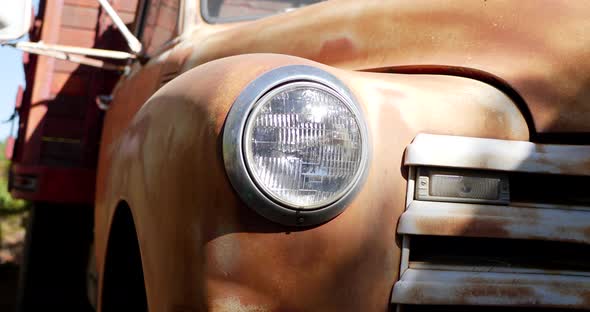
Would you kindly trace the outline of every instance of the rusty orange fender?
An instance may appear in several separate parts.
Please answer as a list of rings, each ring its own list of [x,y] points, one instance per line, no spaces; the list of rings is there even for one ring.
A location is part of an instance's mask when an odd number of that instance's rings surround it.
[[[407,169],[403,167],[403,151],[420,132],[513,140],[528,140],[529,129],[519,110],[505,94],[488,85],[471,79],[443,76],[364,73],[337,69],[296,57],[268,54],[255,54],[231,57],[207,63],[190,70],[164,86],[147,101],[120,135],[103,149],[100,167],[102,171],[97,206],[106,222],[97,221],[99,277],[106,248],[105,238],[115,207],[123,200],[131,207],[139,240],[150,311],[190,310],[203,311],[388,311],[391,288],[399,276],[400,260],[400,243],[396,238],[396,224],[405,207]],[[341,215],[322,225],[306,228],[289,228],[269,221],[242,203],[227,178],[221,152],[221,141],[225,119],[234,101],[247,85],[262,74],[275,68],[296,64],[313,66],[331,73],[351,90],[366,116],[372,148],[372,157],[367,179],[356,196]]]

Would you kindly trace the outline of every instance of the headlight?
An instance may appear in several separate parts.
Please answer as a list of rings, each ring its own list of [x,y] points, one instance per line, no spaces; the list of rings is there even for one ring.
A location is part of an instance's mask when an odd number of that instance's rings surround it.
[[[295,82],[276,88],[257,102],[247,121],[243,144],[247,166],[253,179],[266,195],[286,206],[303,209],[312,209],[329,205],[341,197],[351,186],[360,171],[363,151],[359,123],[355,115],[338,94],[320,84],[308,82]]]
[[[250,84],[237,99],[232,107],[225,125],[223,143],[224,160],[229,178],[239,195],[250,207],[271,220],[287,225],[312,225],[327,221],[339,214],[354,194],[366,172],[368,157],[367,130],[359,108],[350,93],[335,77],[321,70],[307,66],[287,66],[267,73]]]

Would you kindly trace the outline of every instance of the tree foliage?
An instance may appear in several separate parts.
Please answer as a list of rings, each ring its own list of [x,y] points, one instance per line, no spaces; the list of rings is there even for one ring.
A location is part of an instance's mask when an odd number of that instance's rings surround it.
[[[5,141],[0,144],[0,214],[8,214],[17,213],[22,211],[28,208],[29,204],[27,201],[19,199],[14,199],[8,191],[8,173],[10,166],[10,160],[6,159],[5,154]]]

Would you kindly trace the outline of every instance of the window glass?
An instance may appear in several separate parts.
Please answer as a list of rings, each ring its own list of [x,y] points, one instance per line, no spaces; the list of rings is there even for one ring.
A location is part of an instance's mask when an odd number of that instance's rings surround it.
[[[202,0],[201,11],[203,18],[210,23],[218,23],[252,19],[258,18],[287,11],[312,4],[324,1],[326,0]]]
[[[148,55],[152,54],[164,44],[178,35],[178,23],[180,8],[180,0],[153,0],[146,3],[147,8],[141,40],[145,50]]]

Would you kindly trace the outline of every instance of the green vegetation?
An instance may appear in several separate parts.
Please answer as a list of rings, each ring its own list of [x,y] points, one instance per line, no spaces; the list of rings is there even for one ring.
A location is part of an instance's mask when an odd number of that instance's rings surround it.
[[[6,159],[5,154],[6,142],[0,142],[0,264],[8,262],[17,262],[24,239],[25,234],[24,221],[27,218],[29,205],[28,201],[13,198],[8,191],[8,173],[10,165],[10,160]]]
[[[30,204],[26,201],[12,198],[12,197],[8,191],[8,173],[10,162],[5,156],[5,141],[0,144],[0,215],[14,214],[22,212],[28,208]]]

